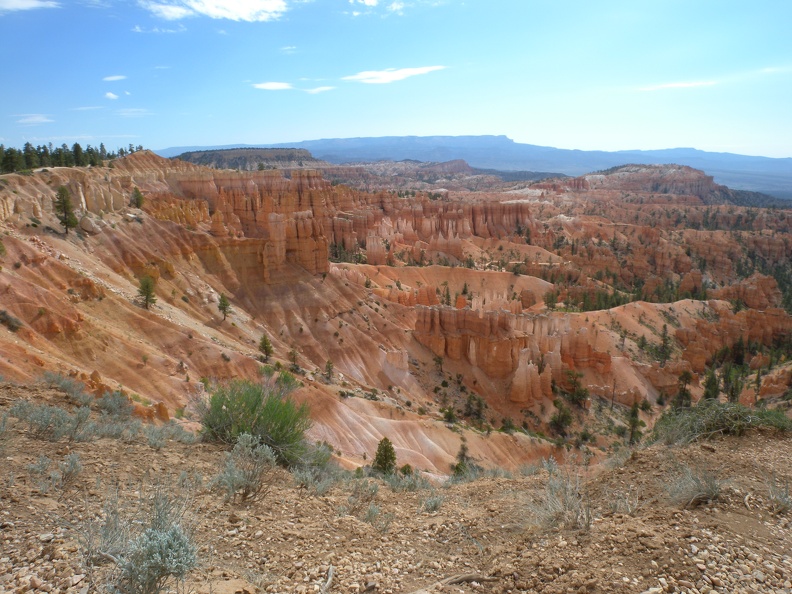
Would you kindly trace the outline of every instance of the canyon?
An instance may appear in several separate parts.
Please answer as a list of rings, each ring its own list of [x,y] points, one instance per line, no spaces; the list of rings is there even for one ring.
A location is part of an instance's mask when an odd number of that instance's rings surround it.
[[[626,425],[628,407],[642,403],[641,418],[648,426],[680,391],[680,377],[689,373],[693,401],[703,397],[705,373],[727,352],[743,344],[756,377],[744,382],[736,397],[745,404],[781,402],[790,389],[789,343],[792,332],[789,291],[792,210],[743,206],[742,198],[699,170],[671,165],[628,166],[575,178],[509,182],[488,177],[474,189],[460,179],[480,175],[459,163],[432,167],[411,191],[387,189],[387,170],[348,168],[241,171],[214,169],[139,151],[104,167],[60,168],[0,176],[0,227],[4,249],[0,262],[0,308],[20,323],[16,330],[0,326],[0,373],[7,382],[34,383],[46,370],[77,378],[97,394],[120,389],[137,403],[140,415],[159,421],[177,416],[189,427],[194,408],[212,382],[260,376],[259,339],[266,333],[276,351],[269,364],[295,365],[302,373],[296,399],[309,403],[314,421],[311,438],[329,443],[347,468],[362,465],[384,435],[395,444],[399,462],[446,475],[463,441],[482,465],[515,468],[552,454],[562,457],[577,434],[589,433],[591,455],[601,457],[617,439],[616,428]],[[580,388],[587,392],[564,436],[553,431],[554,401]],[[80,218],[76,232],[64,234],[53,209],[53,198],[60,185],[69,188]],[[149,310],[139,306],[138,285],[145,275],[155,280],[157,301]],[[221,295],[229,298],[232,310],[225,321],[217,308]],[[145,196],[142,210],[129,205],[135,187]]]

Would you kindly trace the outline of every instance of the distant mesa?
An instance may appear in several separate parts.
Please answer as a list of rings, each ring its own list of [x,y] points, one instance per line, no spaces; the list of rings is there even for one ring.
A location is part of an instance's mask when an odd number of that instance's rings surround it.
[[[657,150],[599,151],[572,150],[518,143],[505,136],[392,136],[382,137],[310,140],[283,144],[259,145],[254,147],[307,149],[315,158],[334,164],[413,160],[423,162],[441,162],[464,160],[473,168],[506,171],[552,172],[572,176],[578,176],[595,171],[600,171],[630,163],[653,164],[679,164],[702,170],[713,177],[715,182],[734,189],[762,192],[783,199],[792,199],[792,158],[772,158],[702,151],[690,148],[678,148]],[[241,148],[237,145],[218,147],[178,147],[157,151],[161,156],[172,157],[186,152],[204,149]],[[255,148],[249,145],[242,148]]]
[[[231,149],[205,150],[201,151],[190,151],[179,154],[175,158],[195,164],[220,169],[231,169],[249,171],[263,169],[276,169],[298,167],[315,167],[329,164],[318,160],[306,149],[282,148],[235,148]]]

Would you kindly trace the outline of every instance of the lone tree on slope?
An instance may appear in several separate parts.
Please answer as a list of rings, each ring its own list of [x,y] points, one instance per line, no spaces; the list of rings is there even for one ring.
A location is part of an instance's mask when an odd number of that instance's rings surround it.
[[[221,294],[219,300],[218,305],[218,309],[223,315],[223,320],[225,320],[228,314],[231,310],[231,305],[228,299],[225,294]]]
[[[372,469],[386,475],[393,474],[396,469],[396,456],[395,449],[392,443],[387,437],[383,437],[383,439],[379,442],[373,463],[372,464]]]
[[[154,291],[156,282],[151,276],[145,276],[140,279],[140,286],[138,292],[139,296],[143,299],[143,303],[146,309],[155,303],[157,299]]]
[[[137,186],[135,186],[131,196],[130,202],[132,206],[139,209],[142,208],[144,201],[144,197],[143,195]]]
[[[54,204],[57,217],[65,229],[65,234],[68,234],[69,229],[77,227],[78,221],[74,213],[74,209],[71,200],[70,192],[66,186],[59,186]]]
[[[270,340],[266,334],[263,334],[259,344],[259,349],[262,354],[264,358],[264,362],[267,362],[274,351],[273,347]]]

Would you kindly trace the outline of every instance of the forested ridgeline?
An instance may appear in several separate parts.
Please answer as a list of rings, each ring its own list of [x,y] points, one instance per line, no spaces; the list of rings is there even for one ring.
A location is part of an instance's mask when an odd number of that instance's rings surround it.
[[[84,149],[78,142],[69,147],[65,143],[58,147],[51,144],[34,146],[28,141],[21,150],[13,147],[6,147],[0,143],[0,154],[2,173],[24,172],[43,167],[60,167],[103,166],[105,161],[125,156],[143,149],[141,145],[135,146],[131,144],[126,149],[122,147],[113,152],[109,152],[105,147],[104,143],[100,143],[98,147],[94,147],[89,144]]]

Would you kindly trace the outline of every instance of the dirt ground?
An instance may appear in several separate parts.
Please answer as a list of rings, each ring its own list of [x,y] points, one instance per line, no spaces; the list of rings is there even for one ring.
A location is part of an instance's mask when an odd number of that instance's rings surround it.
[[[267,495],[247,505],[230,502],[208,486],[218,473],[226,450],[217,444],[168,442],[158,451],[142,435],[126,441],[104,438],[84,443],[36,439],[26,424],[9,416],[0,443],[0,593],[33,591],[86,593],[97,589],[112,567],[108,562],[90,572],[83,561],[89,527],[97,524],[108,501],[117,493],[123,517],[130,517],[158,487],[189,503],[184,517],[198,545],[199,567],[188,575],[185,591],[219,594],[266,592],[549,592],[792,592],[792,512],[771,514],[770,482],[780,485],[791,479],[792,439],[769,432],[755,432],[740,438],[722,438],[675,449],[656,444],[597,466],[587,466],[580,455],[565,467],[535,466],[513,476],[485,477],[471,482],[431,487],[412,492],[394,492],[382,480],[366,514],[345,515],[357,480],[349,476],[321,496],[297,486],[291,474],[278,470]],[[671,502],[669,492],[684,463],[696,471],[711,471],[723,482],[718,500],[693,506]],[[0,419],[19,398],[67,407],[65,394],[44,387],[0,385]],[[548,483],[571,486],[578,515],[566,524],[540,521],[548,510]],[[71,453],[78,453],[83,467],[74,481],[63,486],[45,484],[45,475],[29,468],[46,455],[55,466]],[[440,506],[436,511],[425,510],[429,498]]]

